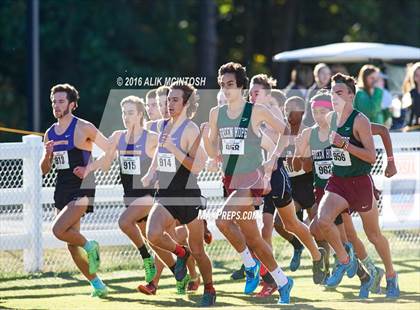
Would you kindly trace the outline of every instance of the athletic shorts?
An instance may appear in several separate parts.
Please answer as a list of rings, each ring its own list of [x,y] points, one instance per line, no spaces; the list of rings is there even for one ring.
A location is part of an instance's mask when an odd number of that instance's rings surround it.
[[[232,176],[226,175],[223,178],[223,184],[225,189],[228,196],[236,190],[243,189],[250,189],[252,197],[257,198],[262,196],[264,188],[263,183],[263,173],[258,169],[249,173],[236,174]]]
[[[223,187],[223,192],[224,198],[228,198],[229,196],[228,192],[225,187],[224,185]],[[257,211],[259,210],[260,206],[261,205],[254,205],[254,209]]]
[[[61,210],[72,201],[75,201],[86,196],[89,200],[87,209],[86,213],[92,213],[94,210],[94,206],[93,208],[95,193],[95,188],[84,189],[78,188],[56,188],[54,195],[55,208]]]
[[[181,225],[187,224],[191,222],[199,216],[199,210],[204,210],[206,207],[206,199],[201,195],[201,191],[198,189],[193,190],[186,190],[181,193],[164,190],[160,190],[156,192],[155,198],[155,202],[157,202],[163,207],[168,210],[174,219],[178,220]]]
[[[333,174],[328,181],[327,185],[325,190],[336,194],[342,197],[346,200],[349,205],[349,212],[366,212],[372,209],[373,201],[373,183],[370,175],[366,175],[353,177],[340,177]]]
[[[325,192],[324,188],[320,187],[315,187],[314,190],[315,200],[317,205],[319,206],[321,200]],[[343,224],[343,220],[341,214],[339,214],[336,218],[334,222],[337,225]],[[343,211],[347,213],[349,211]]]
[[[286,171],[282,166],[278,166],[277,170],[273,171],[271,178],[271,191],[268,195],[264,196],[264,202],[263,213],[267,213],[274,214],[276,208],[282,208],[290,204],[292,200],[292,193],[290,181]]]
[[[134,190],[128,191],[124,191],[124,203],[126,207],[128,207],[138,198],[140,198],[149,195],[153,198],[155,194],[155,190],[153,189],[136,189]]]
[[[304,209],[309,209],[314,205],[315,201],[313,183],[313,174],[314,173],[310,172],[305,174],[297,176],[290,178],[291,181],[292,195],[293,200],[297,202]]]

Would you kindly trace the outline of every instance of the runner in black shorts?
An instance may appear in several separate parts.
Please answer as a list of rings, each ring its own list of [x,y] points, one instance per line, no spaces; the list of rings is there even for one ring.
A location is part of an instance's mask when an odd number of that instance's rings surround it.
[[[291,129],[291,134],[288,146],[282,156],[283,160],[283,164],[288,174],[291,184],[293,201],[296,209],[295,211],[299,220],[303,222],[303,210],[307,210],[309,217],[312,218],[311,209],[315,202],[313,191],[313,178],[311,161],[303,162],[293,161],[293,157],[295,150],[295,145],[294,138],[302,131],[302,119],[304,111],[304,100],[299,97],[295,96],[287,99],[284,106],[284,111]],[[290,264],[291,271],[296,271],[299,267],[304,246],[296,236],[286,231],[282,222],[278,216],[275,219],[274,226],[277,232],[284,238],[292,244],[294,251]]]
[[[153,282],[154,278],[157,273],[153,258],[150,254],[145,244],[144,238],[146,235],[145,229],[148,215],[153,204],[154,187],[144,188],[142,184],[141,179],[146,173],[151,165],[151,161],[157,147],[158,135],[145,129],[144,127],[144,118],[145,110],[143,100],[135,96],[129,96],[121,99],[122,120],[126,130],[116,130],[109,138],[111,146],[103,156],[88,167],[91,170],[98,168],[105,170],[109,169],[114,159],[118,159],[120,170],[120,177],[124,192],[124,201],[127,209],[122,213],[118,221],[120,229],[127,235],[142,256],[146,282],[151,286],[150,294],[156,294],[157,283]],[[158,254],[165,262],[169,266],[175,265],[175,260],[169,252],[161,251],[155,249]]]
[[[93,124],[74,116],[73,112],[78,106],[79,93],[74,87],[68,84],[59,84],[52,87],[50,96],[54,116],[58,121],[48,129],[44,138],[45,150],[40,164],[43,175],[49,172],[54,162],[57,173],[57,180],[54,195],[55,206],[58,213],[54,221],[52,231],[57,238],[67,243],[70,252],[75,263],[79,269],[90,282],[93,288],[92,297],[103,297],[107,295],[107,287],[96,274],[100,264],[99,249],[98,243],[93,240],[87,240],[80,232],[80,220],[86,213],[93,212],[93,202],[95,194],[95,181],[94,174],[85,167],[92,161],[91,152],[93,143],[97,144],[102,150],[108,150],[109,142],[96,128]],[[83,247],[87,254],[88,262],[84,258],[78,247]]]
[[[176,83],[171,85],[168,97],[168,107],[171,118],[164,121],[163,130],[160,134],[159,139],[160,144],[148,173],[143,179],[144,185],[149,185],[157,169],[159,184],[155,204],[150,213],[147,228],[147,237],[152,244],[177,255],[177,262],[175,268],[175,277],[177,281],[189,281],[186,266],[187,259],[191,253],[196,261],[202,274],[204,285],[204,294],[201,302],[202,306],[210,306],[215,304],[216,294],[212,280],[212,268],[210,260],[205,251],[203,241],[204,228],[203,221],[197,218],[199,209],[205,208],[205,202],[198,187],[196,175],[204,168],[206,157],[205,151],[200,145],[201,136],[200,129],[191,120],[198,106],[196,91],[194,87],[188,84]],[[164,233],[170,230],[176,225],[176,221],[187,226],[189,249],[175,242]]]

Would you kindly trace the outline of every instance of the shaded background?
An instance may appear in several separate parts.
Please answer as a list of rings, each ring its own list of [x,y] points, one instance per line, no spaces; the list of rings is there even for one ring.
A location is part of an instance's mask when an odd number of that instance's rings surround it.
[[[45,130],[54,120],[50,109],[49,90],[56,83],[67,82],[77,86],[81,96],[77,115],[99,125],[111,89],[116,88],[116,77],[121,76],[145,77],[160,76],[203,76],[207,78],[206,88],[216,88],[217,67],[228,61],[237,61],[247,66],[248,74],[267,73],[276,77],[280,88],[287,86],[292,64],[272,63],[272,55],[282,51],[344,41],[358,41],[402,44],[420,46],[420,1],[416,0],[317,0],[245,0],[241,1],[227,0],[144,1],[124,0],[101,1],[97,0],[40,0],[40,54],[41,130]],[[0,126],[25,129],[32,129],[27,92],[28,80],[28,51],[29,45],[28,6],[29,0],[0,0]],[[0,133],[0,141],[21,141],[21,136],[13,134]],[[350,73],[355,74],[362,64],[347,65]]]

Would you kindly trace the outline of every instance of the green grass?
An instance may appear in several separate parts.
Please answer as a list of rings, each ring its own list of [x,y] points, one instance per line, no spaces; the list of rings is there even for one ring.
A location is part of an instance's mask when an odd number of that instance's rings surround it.
[[[47,273],[30,276],[18,276],[3,278],[0,282],[0,309],[52,309],[56,310],[73,309],[161,309],[165,308],[176,309],[195,307],[201,296],[202,290],[202,285],[199,292],[181,297],[175,294],[174,279],[166,271],[161,281],[157,296],[146,296],[137,292],[135,287],[143,281],[143,272],[130,270],[115,270],[100,274],[110,289],[110,293],[107,299],[95,299],[90,297],[90,286],[78,273]],[[357,298],[359,283],[358,277],[351,279],[345,278],[338,289],[331,291],[325,291],[322,287],[313,285],[311,276],[310,262],[306,257],[301,268],[295,274],[286,270],[287,274],[293,276],[295,282],[295,286],[292,292],[292,301],[293,305],[286,308],[301,309],[357,309],[363,310],[378,309],[382,310],[393,309],[420,309],[420,259],[407,259],[395,261],[395,266],[399,273],[401,297],[398,301],[389,301],[382,295],[372,294],[370,299],[362,301]],[[279,294],[263,300],[242,294],[243,281],[232,281],[229,277],[234,267],[240,265],[238,261],[227,263],[216,262],[213,270],[215,286],[217,293],[217,307],[225,309],[242,309],[280,308],[276,303]],[[283,261],[283,266],[288,264]]]

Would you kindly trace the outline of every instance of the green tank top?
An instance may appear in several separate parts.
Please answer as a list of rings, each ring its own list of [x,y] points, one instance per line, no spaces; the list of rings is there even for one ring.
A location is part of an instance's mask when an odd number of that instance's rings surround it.
[[[225,175],[231,176],[235,174],[245,173],[249,173],[256,170],[262,163],[261,140],[253,131],[251,123],[251,119],[253,104],[246,102],[243,113],[238,117],[234,119],[229,118],[227,114],[227,105],[221,106],[219,109],[217,124],[221,141],[221,153],[223,157],[223,168]]]
[[[321,141],[319,138],[319,126],[315,124],[312,128],[310,136],[310,143],[311,155],[313,163],[314,179],[314,187],[318,187],[325,188],[328,180],[330,178],[332,169],[332,160],[331,145],[329,140],[327,137],[326,141]]]
[[[333,167],[332,172],[335,175],[342,177],[350,177],[366,175],[370,173],[372,166],[370,163],[366,162],[351,154],[347,151],[343,149],[332,146],[331,148],[332,152]],[[360,141],[356,140],[353,134],[354,121],[356,117],[360,112],[354,109],[353,111],[346,121],[341,127],[337,128],[337,115],[336,111],[332,116],[331,123],[331,129],[336,131],[339,134],[349,140],[350,143],[358,147],[363,147]]]

